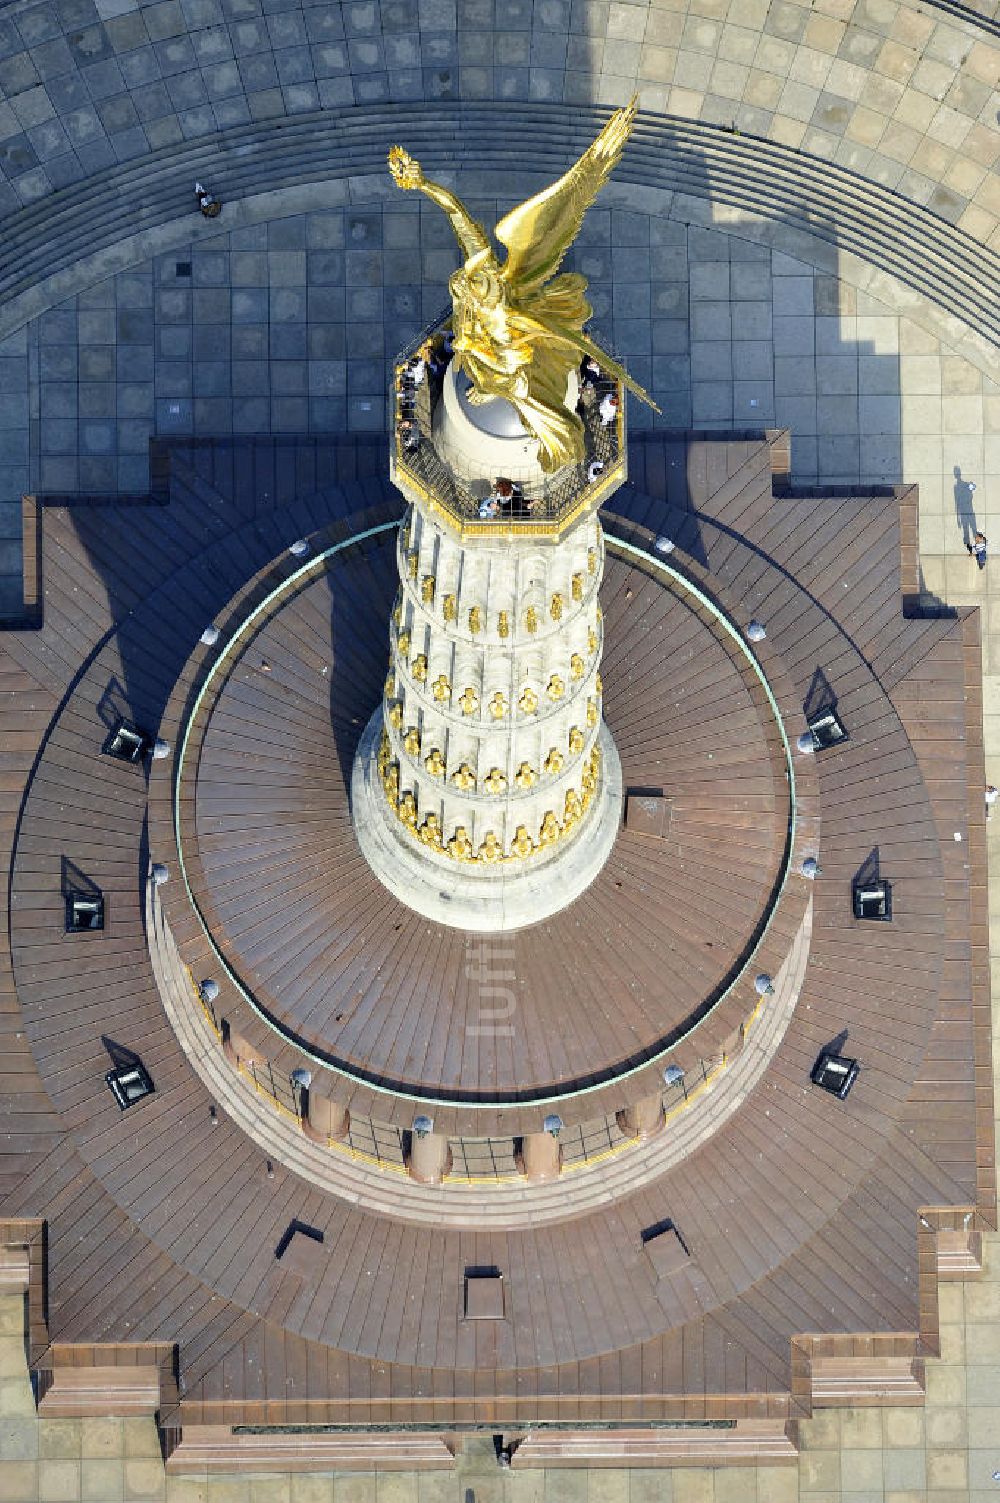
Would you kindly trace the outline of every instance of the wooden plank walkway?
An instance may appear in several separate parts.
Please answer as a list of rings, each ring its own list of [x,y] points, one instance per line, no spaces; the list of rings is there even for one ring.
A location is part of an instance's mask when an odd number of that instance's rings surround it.
[[[334,1200],[266,1158],[212,1103],[167,1026],[146,953],[138,879],[145,858],[143,774],[99,757],[103,719],[118,697],[141,724],[155,727],[201,629],[290,539],[389,501],[376,448],[313,450],[302,490],[283,446],[196,445],[177,459],[169,506],[47,512],[44,533],[45,619],[40,631],[4,635],[2,730],[20,713],[38,715],[6,788],[17,809],[38,741],[59,702],[18,826],[10,911],[16,993],[4,991],[4,1026],[25,1036],[5,1083],[14,1130],[0,1167],[0,1215],[47,1217],[52,1342],[179,1341],[186,1422],[512,1420],[518,1416],[643,1418],[787,1414],[794,1333],[918,1330],[916,1208],[977,1203],[990,1215],[991,1164],[977,1163],[976,1120],[983,1121],[982,1004],[972,1013],[977,916],[954,833],[984,869],[970,789],[983,778],[966,699],[969,630],[963,622],[900,621],[897,512],[891,499],[773,500],[766,445],[650,442],[641,479],[614,500],[636,537],[667,531],[678,542],[678,561],[743,623],[754,613],[768,625],[762,652],[790,716],[823,671],[852,740],[811,763],[803,784],[822,818],[822,879],[816,884],[812,951],[800,1005],[767,1075],[730,1123],[661,1179],[573,1222],[514,1232],[476,1232],[461,1223],[408,1227]],[[651,719],[611,702],[630,671],[645,686],[654,654],[648,641],[608,661],[608,714],[622,712],[622,744],[667,762],[680,742],[649,740]],[[140,1051],[158,1085],[155,1097],[121,1117],[104,1087],[108,1039]],[[62,936],[64,857],[107,893],[109,922],[103,935]],[[329,1252],[319,1279],[292,1287],[275,1268],[274,1250],[292,1218],[322,1229]],[[806,1076],[818,1048],[845,1029],[863,1074],[845,1105],[809,1089]],[[849,881],[875,846],[896,900],[893,924],[858,926],[849,919]],[[282,672],[329,651],[329,620],[305,601],[271,648]],[[421,1055],[399,1033],[391,1042],[415,1068],[456,1069],[432,1035],[443,1019],[425,970],[414,981]],[[505,1273],[508,1318],[497,1324],[462,1320],[463,1270],[493,1264]],[[615,999],[607,1035],[619,1043],[644,1026],[642,1009],[619,994],[617,959],[588,941],[596,989]],[[253,682],[208,736],[218,770],[235,764],[242,727],[276,692]],[[658,1285],[640,1234],[670,1215],[693,1253],[689,1269]],[[710,786],[688,814],[687,840],[717,884],[726,862]],[[647,584],[617,561],[609,574],[608,637]],[[284,820],[266,847],[285,895],[300,851]],[[307,725],[323,699],[299,676],[285,701],[290,725]],[[204,819],[249,820],[245,799],[227,812],[224,776],[207,785]],[[551,1048],[544,1069],[580,1068],[572,1037]],[[750,902],[759,872],[733,875],[730,911]],[[219,842],[210,862],[216,906],[230,900]],[[274,787],[282,758],[265,751],[252,772]],[[391,582],[372,554],[362,601]],[[358,1050],[382,1040],[354,1018]],[[694,668],[682,682],[693,706],[701,679]],[[332,806],[340,767],[324,764]],[[448,946],[439,938],[427,956],[438,967]],[[661,617],[683,643],[684,620]],[[663,919],[652,899],[640,922]]]

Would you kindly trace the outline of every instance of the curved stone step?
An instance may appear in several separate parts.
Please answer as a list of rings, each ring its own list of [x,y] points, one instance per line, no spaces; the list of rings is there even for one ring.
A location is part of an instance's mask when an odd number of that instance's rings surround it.
[[[383,176],[386,141],[402,138],[443,172],[461,167],[481,195],[490,175],[522,169],[525,137],[531,135],[532,176],[550,177],[587,145],[606,111],[558,106],[510,106],[501,133],[489,106],[461,105],[455,134],[442,142],[438,109],[421,105],[305,116],[245,132],[234,130],[184,148],[173,147],[60,192],[17,215],[8,228],[8,256],[0,284],[0,299],[9,301],[41,281],[121,238],[121,226],[106,215],[108,195],[133,202],[128,231],[151,230],[173,219],[189,196],[189,179],[196,170],[213,181],[230,201],[268,190],[278,180],[285,188],[333,179],[345,181],[345,202],[358,177]],[[705,199],[793,226],[890,272],[994,342],[1000,342],[1000,311],[991,290],[1000,274],[1000,257],[933,212],[850,171],[763,140],[688,121],[641,116],[617,178],[619,184]]]
[[[670,126],[644,119],[638,125],[618,178],[622,183],[634,180],[669,191],[705,187],[705,166],[716,165],[726,176],[711,183],[715,197],[737,203],[749,190],[754,198],[748,206],[765,208],[775,192],[787,218],[789,186],[800,180],[808,190],[807,212],[811,231],[842,245],[850,223],[843,215],[856,201],[869,221],[877,217],[897,256],[905,258],[912,235],[897,231],[899,195],[873,189],[855,173],[823,163],[752,137],[733,138],[727,131],[680,122]],[[250,169],[227,159],[229,191],[255,188],[265,155],[278,151],[283,183],[314,181],[317,166],[325,176],[357,173],[359,166],[382,175],[386,125],[368,119],[362,124],[351,120],[351,149],[341,164],[331,160],[325,131],[284,124],[276,143],[273,129],[260,136]],[[587,141],[570,134],[562,117],[552,120],[553,108],[526,107],[517,113],[523,125],[545,127],[545,148],[532,147],[540,175],[550,159],[556,169]],[[944,219],[911,206],[924,215],[923,233],[950,276],[961,278],[965,287],[976,295],[982,284],[982,273],[957,251],[954,230]],[[493,123],[487,122],[483,143],[495,168],[506,156],[519,165],[524,158],[517,144],[498,141]],[[173,187],[180,153],[173,150],[161,154],[166,164],[143,173],[144,195],[161,176]],[[472,119],[463,133],[463,155],[469,155],[485,125]],[[85,186],[56,196],[68,211],[76,196],[85,207],[93,208]],[[424,118],[405,121],[412,136],[429,127],[439,156],[435,122]],[[833,234],[817,222],[816,207],[829,204]],[[137,226],[155,219],[157,205],[136,211],[132,221]],[[384,123],[401,126],[404,120],[394,113]],[[231,143],[220,136],[220,150],[227,153]],[[23,225],[35,211],[27,210],[18,219]],[[15,246],[20,242],[16,226],[10,241]],[[924,257],[910,256],[917,270]],[[203,160],[202,153],[190,153],[193,162]],[[348,146],[339,142],[343,157]],[[702,154],[693,159],[692,147]]]
[[[961,0],[926,0],[927,4],[951,17],[958,22],[963,22],[996,38],[1000,38],[1000,13],[992,0],[979,0],[979,4],[990,7],[989,13],[976,7],[961,3]]]

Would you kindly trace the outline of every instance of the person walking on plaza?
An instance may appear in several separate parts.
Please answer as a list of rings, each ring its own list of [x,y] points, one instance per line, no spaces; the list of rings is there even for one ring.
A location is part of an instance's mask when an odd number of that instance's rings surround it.
[[[204,218],[215,218],[221,213],[222,203],[207,191],[201,182],[197,181],[194,189],[197,199],[199,208]]]
[[[976,530],[973,541],[967,545],[970,555],[974,556],[980,570],[985,568],[987,560],[987,539],[984,533]]]

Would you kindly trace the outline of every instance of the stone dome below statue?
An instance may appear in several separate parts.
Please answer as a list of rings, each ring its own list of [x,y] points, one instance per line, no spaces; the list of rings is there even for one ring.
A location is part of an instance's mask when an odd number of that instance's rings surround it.
[[[494,437],[509,439],[522,439],[529,437],[519,416],[512,404],[502,398],[492,398],[477,404],[471,398],[473,384],[470,378],[463,372],[456,373],[452,367],[454,387],[460,409],[471,424],[482,432]]]
[[[526,431],[514,407],[503,398],[492,398],[479,405],[468,399],[473,385],[464,373],[456,373],[453,361],[444,374],[440,398],[434,410],[433,439],[437,453],[461,479],[473,484],[484,482],[491,485],[498,477],[506,477],[523,485],[542,487],[547,480],[538,458],[539,440]]]

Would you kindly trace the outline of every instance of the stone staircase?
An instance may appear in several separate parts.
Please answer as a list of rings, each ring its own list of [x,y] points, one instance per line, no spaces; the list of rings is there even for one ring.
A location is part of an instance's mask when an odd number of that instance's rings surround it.
[[[357,179],[370,174],[386,181],[386,145],[398,138],[438,172],[461,169],[469,196],[488,191],[498,176],[522,174],[529,141],[533,180],[550,180],[589,144],[607,113],[597,107],[506,103],[500,120],[493,104],[450,105],[451,130],[442,134],[440,103],[317,112],[248,129],[241,127],[164,149],[60,191],[21,212],[7,226],[5,262],[0,277],[0,336],[43,306],[39,285],[131,236],[139,235],[138,256],[148,255],[156,237],[145,235],[190,212],[193,232],[199,224],[192,210],[191,183],[200,174],[230,203],[275,190],[339,179],[348,203]],[[718,126],[667,117],[641,115],[616,178],[619,186],[675,197],[674,212],[687,200],[703,200],[791,226],[896,276],[993,343],[1000,343],[1000,308],[992,291],[1000,275],[1000,256],[948,222],[949,194],[939,189],[928,208],[870,182],[857,173],[776,144]],[[108,211],[109,204],[127,205],[127,219]],[[63,296],[73,289],[57,280],[53,294]]]

